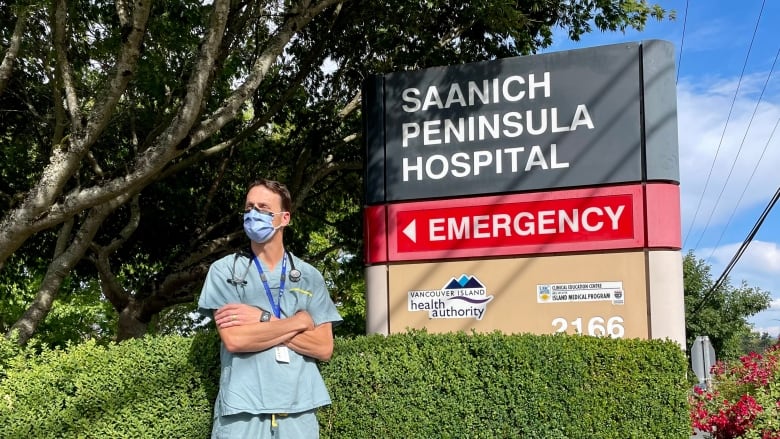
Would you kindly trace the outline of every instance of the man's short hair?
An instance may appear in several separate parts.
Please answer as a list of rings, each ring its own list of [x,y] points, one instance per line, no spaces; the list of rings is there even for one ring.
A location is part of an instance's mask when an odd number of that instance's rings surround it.
[[[279,195],[281,199],[281,207],[283,211],[291,212],[292,206],[292,201],[290,193],[288,189],[284,184],[277,181],[262,178],[252,181],[249,185],[246,192],[247,194],[253,188],[257,186],[262,186]]]

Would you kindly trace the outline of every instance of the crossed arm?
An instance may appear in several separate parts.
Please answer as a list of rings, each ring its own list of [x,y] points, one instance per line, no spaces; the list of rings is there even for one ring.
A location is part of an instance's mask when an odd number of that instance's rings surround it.
[[[278,319],[272,316],[269,322],[260,322],[261,309],[245,304],[227,304],[216,311],[214,315],[216,326],[223,343],[228,351],[236,353],[241,352],[259,352],[280,345],[285,345],[299,354],[307,356],[323,361],[327,361],[332,357],[333,345],[332,324],[328,322],[315,326],[311,316],[305,311],[300,311],[293,316],[285,319]]]

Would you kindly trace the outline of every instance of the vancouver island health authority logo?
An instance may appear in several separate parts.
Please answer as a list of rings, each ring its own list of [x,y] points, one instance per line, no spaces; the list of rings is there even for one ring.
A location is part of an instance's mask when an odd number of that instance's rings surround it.
[[[473,318],[477,320],[482,320],[488,303],[492,300],[494,296],[488,296],[485,286],[474,276],[463,274],[457,279],[453,277],[441,290],[417,290],[408,292],[408,311],[427,311],[430,319],[449,318]]]

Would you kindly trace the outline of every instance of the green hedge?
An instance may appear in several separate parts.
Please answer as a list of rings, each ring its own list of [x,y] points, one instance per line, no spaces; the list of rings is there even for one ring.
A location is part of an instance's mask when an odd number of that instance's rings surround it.
[[[162,337],[133,340],[106,347],[90,342],[63,350],[45,351],[38,356],[25,355],[11,359],[5,367],[6,376],[0,384],[0,439],[31,438],[207,438],[210,432],[211,401],[216,393],[218,374],[218,338],[211,336],[188,339],[177,337]]]
[[[334,400],[334,405],[319,411],[323,437],[347,438],[689,438],[691,431],[688,423],[686,368],[685,355],[675,343],[662,341],[620,340],[574,336],[502,335],[498,334],[476,335],[457,334],[437,335],[416,332],[387,338],[379,336],[366,337],[339,344],[333,360],[322,367]]]
[[[417,331],[406,334],[337,339],[334,359],[320,367],[333,396],[333,405],[319,411],[322,438],[638,438],[688,438],[686,356],[672,341],[618,340],[559,335],[554,336],[483,334],[429,334]],[[209,436],[212,405],[218,378],[218,339],[214,332],[193,337],[148,337],[102,348],[90,342],[61,351],[47,351],[37,356],[17,355],[0,367],[7,375],[0,380],[0,438],[205,438]]]

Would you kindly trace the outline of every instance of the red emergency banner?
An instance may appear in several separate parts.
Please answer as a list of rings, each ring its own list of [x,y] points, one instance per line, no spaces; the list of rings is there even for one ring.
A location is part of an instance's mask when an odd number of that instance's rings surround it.
[[[630,239],[634,237],[633,213],[635,209],[633,197],[627,194],[579,199],[575,198],[524,202],[514,202],[398,212],[395,224],[402,229],[396,235],[398,252],[413,252],[421,250],[445,250],[505,246],[532,245],[599,240]]]
[[[651,187],[652,196],[645,197],[645,189],[642,184],[527,194],[517,194],[393,204],[366,212],[368,262],[462,258],[509,255],[642,248],[647,244],[645,233],[647,225],[644,204],[651,199],[660,216],[666,217],[670,210],[679,210],[679,192],[675,185],[655,185]],[[674,247],[679,245],[679,224],[663,224],[663,228],[656,226],[650,240],[655,245]],[[659,224],[653,215],[649,225]],[[381,235],[386,236],[386,243],[381,242]]]

